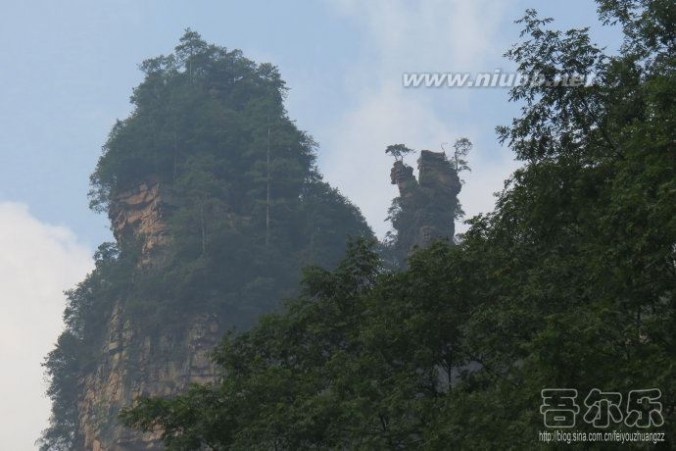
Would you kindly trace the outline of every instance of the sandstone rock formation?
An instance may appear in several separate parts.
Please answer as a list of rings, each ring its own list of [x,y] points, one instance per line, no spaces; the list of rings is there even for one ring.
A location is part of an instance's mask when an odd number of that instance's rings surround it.
[[[391,183],[397,185],[400,193],[399,198],[395,200],[396,211],[393,218],[393,224],[397,232],[397,242],[394,244],[403,258],[415,246],[425,246],[435,239],[444,238],[453,239],[455,231],[454,221],[459,208],[457,196],[461,189],[461,183],[457,173],[443,152],[434,152],[422,149],[418,162],[418,181],[413,174],[413,169],[399,160],[395,162],[391,171]]]
[[[131,321],[129,313],[125,311],[124,303],[121,299],[114,307],[107,323],[104,344],[97,359],[81,382],[81,391],[79,427],[87,450],[104,451],[161,449],[159,433],[142,435],[119,424],[117,416],[122,408],[128,406],[139,396],[169,396],[185,390],[189,384],[213,382],[218,379],[218,373],[209,355],[225,332],[220,319],[213,315],[201,314],[186,318],[179,327],[173,326],[165,331],[151,333],[143,328],[143,321]],[[113,231],[118,242],[132,239],[141,240],[141,254],[140,264],[144,266],[161,264],[162,249],[170,239],[165,221],[173,206],[155,178],[149,178],[135,189],[120,194],[109,210]]]
[[[165,220],[166,216],[172,209],[170,196],[165,190],[161,190],[160,185],[156,177],[149,177],[134,189],[126,191],[117,196],[114,202],[109,206],[109,215],[114,236],[118,242],[137,238],[142,240],[142,247],[141,251],[145,261],[149,262],[152,257],[153,252],[157,250],[168,241],[167,229]]]

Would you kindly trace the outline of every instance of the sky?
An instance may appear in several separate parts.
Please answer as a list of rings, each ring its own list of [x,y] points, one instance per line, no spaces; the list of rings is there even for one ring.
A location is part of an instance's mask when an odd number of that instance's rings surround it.
[[[62,329],[63,290],[73,287],[92,267],[91,256],[100,242],[112,240],[106,217],[88,210],[88,180],[112,125],[130,113],[129,95],[143,77],[137,65],[147,58],[170,53],[187,26],[200,33],[207,42],[243,51],[248,58],[277,65],[290,90],[286,106],[291,118],[319,142],[318,165],[325,178],[359,207],[376,233],[382,237],[389,228],[385,220],[387,208],[397,193],[388,176],[392,162],[383,151],[388,144],[404,143],[413,148],[439,151],[459,137],[468,137],[474,145],[460,198],[467,217],[493,209],[494,194],[517,165],[509,149],[496,142],[495,125],[508,125],[520,106],[509,103],[507,88],[403,88],[403,72],[489,72],[513,69],[502,55],[519,37],[519,26],[513,23],[529,7],[554,18],[558,28],[591,26],[593,39],[613,52],[621,44],[618,30],[600,27],[591,0],[556,2],[544,0],[352,0],[230,1],[124,0],[0,2],[0,52],[3,64],[0,73],[0,283],[0,352],[4,370],[0,377],[0,443],[3,449],[30,450],[47,422],[50,402],[44,396],[46,384],[40,364]]]

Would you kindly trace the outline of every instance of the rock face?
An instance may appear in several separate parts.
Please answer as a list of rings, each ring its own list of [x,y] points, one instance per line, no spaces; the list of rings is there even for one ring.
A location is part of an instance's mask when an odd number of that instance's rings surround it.
[[[84,396],[80,404],[80,426],[86,449],[97,450],[133,450],[162,449],[158,441],[159,433],[141,435],[120,425],[117,421],[117,415],[122,407],[130,405],[133,400],[140,396],[169,396],[185,389],[191,383],[205,383],[217,380],[218,374],[208,354],[217,344],[223,333],[216,318],[201,316],[189,319],[183,334],[166,335],[157,339],[153,339],[134,329],[118,306],[114,311],[109,323],[107,340],[102,353],[103,357],[83,382]]]
[[[169,194],[160,188],[160,185],[156,177],[149,177],[134,189],[121,193],[109,207],[109,216],[116,241],[121,242],[136,238],[141,239],[142,243],[141,251],[145,262],[150,262],[154,253],[160,249],[162,245],[168,242],[167,228],[165,218],[173,210]]]
[[[159,440],[159,433],[142,435],[120,425],[117,416],[122,408],[128,406],[139,396],[169,396],[184,390],[191,383],[215,382],[220,375],[208,356],[225,332],[218,317],[204,314],[184,318],[179,327],[174,324],[164,332],[155,330],[151,333],[142,327],[142,321],[131,321],[121,300],[114,306],[106,327],[106,337],[98,359],[81,382],[81,399],[79,403],[79,425],[86,449],[100,451],[162,449]],[[161,264],[162,247],[170,241],[165,220],[173,208],[155,179],[150,178],[135,189],[122,193],[110,207],[109,212],[115,237],[120,242],[131,239],[141,240],[141,266]]]
[[[461,188],[461,183],[456,170],[448,160],[443,152],[434,152],[423,149],[418,160],[419,180],[413,175],[413,169],[400,161],[395,162],[391,171],[391,183],[397,185],[400,195],[397,201],[397,213],[393,219],[393,223],[398,235],[396,246],[404,257],[413,246],[425,246],[435,239],[444,238],[453,239],[455,233],[454,224],[455,217],[459,207],[457,196]]]

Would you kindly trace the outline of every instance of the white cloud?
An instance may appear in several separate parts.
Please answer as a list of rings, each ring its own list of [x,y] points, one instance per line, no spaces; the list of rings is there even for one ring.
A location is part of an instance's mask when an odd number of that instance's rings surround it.
[[[73,234],[66,228],[44,224],[32,216],[25,205],[9,202],[0,202],[0,309],[0,358],[3,370],[0,374],[0,440],[1,448],[20,451],[35,449],[34,442],[46,426],[50,410],[50,403],[44,394],[46,387],[41,363],[52,347],[63,326],[61,319],[64,306],[63,290],[74,286],[92,267],[90,250],[79,244]]]
[[[430,0],[415,2],[404,0],[375,0],[367,2],[356,0],[328,0],[338,12],[347,17],[355,18],[366,28],[383,62],[416,66],[421,70],[443,70],[438,66],[451,64],[455,67],[465,68],[475,67],[480,64],[490,50],[501,47],[497,45],[494,38],[498,27],[504,22],[505,13],[513,2],[500,0]]]
[[[357,102],[347,102],[357,106],[338,117],[337,121],[317,134],[324,151],[320,159],[320,166],[327,179],[358,205],[379,236],[383,236],[390,226],[384,222],[391,199],[397,195],[396,188],[389,185],[389,172],[392,162],[383,151],[388,144],[403,143],[418,149],[440,150],[440,144],[466,135],[476,142],[476,135],[484,135],[478,140],[494,142],[494,122],[467,124],[465,117],[470,108],[477,108],[473,101],[474,91],[466,89],[403,89],[401,79],[403,72],[441,71],[488,71],[495,67],[486,67],[489,61],[499,63],[505,44],[495,40],[501,26],[511,20],[510,2],[498,0],[481,0],[473,2],[462,0],[430,0],[423,2],[410,2],[403,0],[377,0],[366,2],[354,0],[331,0],[330,3],[338,14],[358,23],[364,32],[363,55],[346,72],[347,93]],[[493,193],[501,189],[503,181],[516,166],[506,150],[498,156],[483,151],[472,158],[474,172],[465,176],[467,180],[461,200],[468,215],[492,209]],[[506,103],[506,95],[500,99]]]

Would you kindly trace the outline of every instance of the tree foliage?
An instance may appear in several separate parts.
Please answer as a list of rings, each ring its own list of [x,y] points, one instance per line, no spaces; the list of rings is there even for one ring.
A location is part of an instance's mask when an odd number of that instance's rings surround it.
[[[523,112],[510,126],[497,129],[501,140],[509,144],[524,165],[509,179],[492,213],[471,218],[469,229],[457,246],[440,242],[413,255],[405,272],[385,272],[368,242],[355,242],[334,272],[314,268],[305,272],[303,295],[289,302],[285,311],[266,317],[247,334],[228,336],[215,357],[227,375],[219,385],[200,387],[174,399],[143,399],[123,416],[125,423],[143,429],[160,426],[169,449],[305,449],[312,448],[375,449],[530,449],[540,446],[537,433],[543,429],[541,389],[574,387],[583,395],[595,388],[626,395],[632,390],[659,388],[665,425],[647,430],[666,432],[665,450],[676,443],[676,247],[675,56],[673,1],[604,1],[598,2],[604,21],[621,23],[627,39],[619,56],[608,56],[591,43],[587,30],[555,31],[531,9],[522,20],[524,40],[506,54],[524,73],[596,73],[598,84],[577,87],[522,85],[511,90],[512,100],[522,102]],[[593,443],[589,449],[615,449],[616,443]],[[578,418],[578,430],[598,431]],[[619,422],[616,431],[636,431]],[[654,443],[636,443],[637,448],[651,448]]]
[[[454,148],[452,159],[456,172],[466,171],[471,171],[467,160],[466,159],[473,147],[472,142],[467,138],[463,137],[458,139],[453,143],[453,150]]]
[[[250,324],[257,315],[274,307],[278,298],[291,294],[297,285],[302,263],[335,264],[343,252],[346,235],[370,235],[370,230],[356,208],[323,182],[314,164],[316,144],[311,137],[297,128],[284,109],[285,86],[274,65],[253,63],[238,51],[207,44],[197,33],[188,29],[173,54],[146,60],[141,66],[147,77],[135,90],[132,99],[135,109],[131,116],[114,126],[92,178],[91,200],[93,208],[108,208],[118,195],[153,175],[168,196],[173,213],[168,218],[172,240],[167,264],[160,273],[150,274],[138,306],[161,318],[166,312],[147,298],[157,298],[160,304],[167,305],[167,299],[174,299],[181,305],[197,308],[196,298],[207,310],[230,304],[228,316],[238,317],[238,325]],[[247,312],[233,312],[230,306],[245,305]]]
[[[385,153],[393,156],[397,161],[401,161],[405,155],[416,152],[412,149],[403,144],[394,144],[386,147]]]
[[[93,368],[104,339],[105,327],[116,299],[129,294],[133,252],[129,251],[122,254],[115,243],[102,243],[94,255],[95,268],[77,287],[66,292],[67,303],[64,313],[65,330],[58,339],[55,348],[46,356],[43,366],[51,383],[46,393],[52,399],[52,413],[49,426],[44,432],[39,441],[41,450],[65,450],[83,448],[82,438],[79,433],[78,405],[80,398],[81,376]]]

